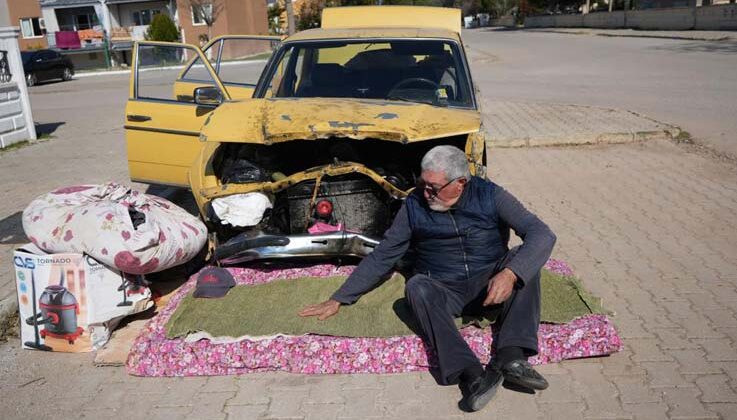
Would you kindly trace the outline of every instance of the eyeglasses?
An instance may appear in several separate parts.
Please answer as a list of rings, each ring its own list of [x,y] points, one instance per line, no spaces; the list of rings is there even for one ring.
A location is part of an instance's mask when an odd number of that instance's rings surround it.
[[[442,190],[454,182],[462,178],[462,177],[457,177],[451,180],[441,187],[436,189],[433,185],[427,184],[424,180],[420,179],[417,184],[417,188],[421,189],[428,194],[428,198],[433,199],[439,195]]]

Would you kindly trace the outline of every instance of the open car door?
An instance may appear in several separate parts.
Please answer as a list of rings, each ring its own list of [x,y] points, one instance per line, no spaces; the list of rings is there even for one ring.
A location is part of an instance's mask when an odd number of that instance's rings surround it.
[[[199,140],[200,130],[207,118],[220,102],[252,97],[256,82],[279,37],[251,36],[225,36],[213,40],[205,53],[193,45],[149,41],[136,43],[133,53],[133,69],[130,82],[125,125],[130,177],[135,181],[184,187],[189,187],[188,173],[203,144]],[[195,92],[196,88],[204,88],[208,101],[195,103]],[[229,81],[223,83],[218,72]],[[260,46],[247,45],[258,41]]]

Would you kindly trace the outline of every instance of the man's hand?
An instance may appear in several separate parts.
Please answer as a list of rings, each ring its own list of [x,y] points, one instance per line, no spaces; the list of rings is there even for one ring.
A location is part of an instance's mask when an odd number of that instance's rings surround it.
[[[330,299],[319,304],[310,305],[304,308],[299,312],[299,316],[305,317],[312,316],[318,316],[318,320],[322,321],[334,315],[339,311],[341,303],[332,299]]]
[[[510,297],[518,277],[510,269],[505,268],[490,279],[487,289],[487,296],[483,303],[483,306],[493,305],[502,303]]]

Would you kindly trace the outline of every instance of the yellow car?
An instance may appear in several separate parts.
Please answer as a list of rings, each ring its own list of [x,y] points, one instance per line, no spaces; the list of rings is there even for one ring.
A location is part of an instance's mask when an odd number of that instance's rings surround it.
[[[211,234],[214,259],[222,264],[235,264],[253,260],[294,257],[366,256],[375,246],[419,177],[421,156],[435,145],[450,144],[465,150],[474,174],[485,176],[485,143],[476,93],[460,35],[461,14],[458,9],[399,6],[362,6],[324,9],[321,28],[303,31],[287,38],[242,35],[218,37],[203,48],[178,43],[138,42],[135,48],[125,126],[131,179],[154,184],[172,185],[190,188]]]

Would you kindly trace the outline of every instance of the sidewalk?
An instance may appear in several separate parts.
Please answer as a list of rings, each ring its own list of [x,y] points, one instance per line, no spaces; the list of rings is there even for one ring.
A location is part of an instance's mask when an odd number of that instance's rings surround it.
[[[662,123],[630,111],[589,106],[493,101],[485,102],[484,111],[484,121],[488,134],[487,138],[491,146],[500,147],[543,146],[566,145],[629,143],[648,140],[665,140],[677,138],[681,132],[679,128],[669,124]]]
[[[663,38],[672,39],[706,41],[733,41],[737,40],[737,32],[733,31],[661,31],[645,30],[623,29],[605,29],[583,28],[523,28],[519,30],[530,32],[543,32],[569,34],[617,37]]]
[[[734,418],[737,414],[737,239],[737,185],[734,167],[692,154],[669,142],[657,141],[631,145],[498,149],[490,149],[490,176],[517,196],[548,223],[560,238],[553,255],[571,263],[587,288],[604,299],[604,304],[617,312],[613,318],[625,342],[625,350],[610,357],[569,361],[540,368],[551,384],[549,389],[532,396],[503,389],[481,415],[496,418],[601,419]],[[314,376],[267,373],[237,377],[141,378],[127,376],[123,368],[94,368],[91,355],[49,354],[20,350],[15,340],[0,346],[2,374],[0,409],[8,419],[36,417],[80,418],[123,417],[127,419],[186,418],[212,419],[293,418],[301,419],[368,418],[458,419],[479,417],[457,411],[458,388],[437,386],[428,374]]]
[[[0,345],[0,411],[6,419],[50,418],[201,419],[364,419],[368,418],[409,419],[513,418],[588,419],[737,418],[737,167],[692,153],[690,149],[662,139],[628,144],[600,144],[578,147],[493,147],[505,141],[511,144],[577,135],[583,143],[598,143],[602,133],[666,131],[674,127],[623,111],[567,105],[491,102],[485,103],[485,120],[490,133],[489,176],[510,191],[548,223],[559,238],[553,256],[571,264],[587,289],[604,299],[604,305],[617,313],[612,317],[626,345],[623,352],[604,358],[568,361],[539,368],[551,384],[549,389],[531,396],[503,389],[481,414],[464,414],[457,409],[458,387],[438,387],[427,373],[384,375],[300,375],[264,373],[236,377],[132,378],[121,367],[93,368],[91,354],[59,354],[21,350],[15,337]],[[125,182],[127,172],[120,124],[122,104],[112,98],[89,128],[78,122],[62,125],[51,141],[0,154],[0,174],[3,178],[0,229],[0,295],[3,305],[15,305],[14,274],[9,255],[25,239],[17,219],[28,201],[57,186],[111,179]],[[69,84],[49,86],[48,90],[73,88]],[[121,86],[119,93],[124,103],[126,88]],[[56,121],[73,121],[60,115]]]

